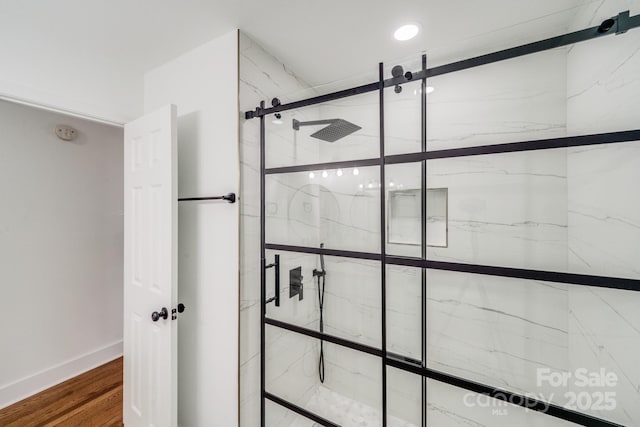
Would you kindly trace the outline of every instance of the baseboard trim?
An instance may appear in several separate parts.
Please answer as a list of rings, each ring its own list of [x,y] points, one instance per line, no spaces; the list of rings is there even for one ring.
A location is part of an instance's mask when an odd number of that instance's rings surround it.
[[[83,373],[113,360],[123,355],[123,341],[118,341],[65,362],[56,365],[13,382],[6,384],[0,386],[0,409],[4,408],[51,387]]]

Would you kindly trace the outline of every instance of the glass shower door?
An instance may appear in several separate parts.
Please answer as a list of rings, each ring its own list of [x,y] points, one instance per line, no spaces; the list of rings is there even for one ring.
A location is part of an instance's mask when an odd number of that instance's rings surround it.
[[[264,388],[269,404],[265,406],[265,426],[352,425],[382,426],[382,353],[380,201],[379,105],[377,92],[366,94],[283,112],[277,121],[272,115],[265,119],[264,223],[265,293],[264,364]]]

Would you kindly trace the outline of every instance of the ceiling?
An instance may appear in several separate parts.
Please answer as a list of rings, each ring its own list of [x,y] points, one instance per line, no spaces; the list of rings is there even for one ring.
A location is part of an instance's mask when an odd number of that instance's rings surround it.
[[[107,75],[126,81],[140,81],[145,72],[184,52],[235,28],[240,28],[283,62],[302,79],[314,86],[336,81],[375,70],[379,61],[399,61],[427,50],[431,62],[442,62],[534,40],[564,32],[578,7],[596,7],[602,0],[400,0],[392,1],[370,0],[130,0],[22,0],[2,3],[0,14],[0,54],[5,59],[0,70],[0,80],[20,77],[29,81],[41,78],[45,73],[53,78],[74,77],[82,82],[86,74]],[[409,21],[420,23],[422,30],[418,37],[408,42],[396,42],[391,35],[396,27]]]

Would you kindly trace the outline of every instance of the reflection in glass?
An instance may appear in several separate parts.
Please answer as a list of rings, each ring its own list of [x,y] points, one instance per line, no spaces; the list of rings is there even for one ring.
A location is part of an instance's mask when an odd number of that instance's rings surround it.
[[[266,233],[267,243],[273,243],[297,246],[319,247],[322,242],[327,249],[349,250],[379,253],[380,249],[380,188],[378,167],[363,167],[355,169],[334,170],[266,175]]]

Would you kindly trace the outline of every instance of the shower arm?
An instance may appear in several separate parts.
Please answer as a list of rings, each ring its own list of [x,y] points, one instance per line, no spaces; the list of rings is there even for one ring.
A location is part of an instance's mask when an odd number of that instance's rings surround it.
[[[301,122],[295,119],[292,120],[293,128],[295,130],[300,130],[298,129],[302,126],[324,125],[328,125],[336,123],[339,119],[329,119],[321,120],[309,121]]]

